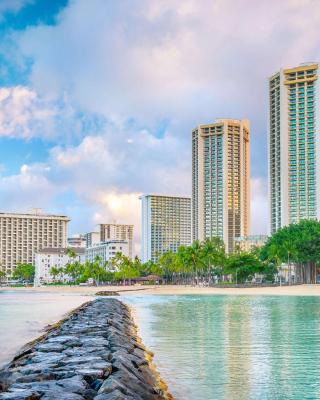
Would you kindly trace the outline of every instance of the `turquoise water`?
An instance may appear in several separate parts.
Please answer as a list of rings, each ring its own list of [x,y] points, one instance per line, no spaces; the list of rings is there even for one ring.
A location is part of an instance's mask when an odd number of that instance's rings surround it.
[[[170,390],[178,400],[291,400],[320,399],[320,297],[252,296],[159,296],[133,295],[122,298],[134,308],[143,342],[155,353],[154,361],[164,380],[168,383]],[[18,292],[0,292],[0,365],[10,359],[20,346],[39,335],[46,324],[59,320],[64,313],[90,299],[90,297],[53,293]]]
[[[241,400],[288,399],[292,400],[313,399],[320,399],[320,297],[221,296],[189,296],[146,297],[128,298],[127,302],[135,307],[143,340],[155,353],[155,363],[177,399],[189,400]]]

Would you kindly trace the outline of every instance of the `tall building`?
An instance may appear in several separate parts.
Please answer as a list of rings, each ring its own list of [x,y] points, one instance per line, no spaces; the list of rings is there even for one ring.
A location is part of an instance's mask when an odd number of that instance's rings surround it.
[[[129,245],[129,257],[132,258],[133,252],[133,225],[118,224],[114,223],[110,223],[108,224],[100,224],[100,238],[101,242],[105,242],[109,240],[123,240],[128,241]]]
[[[320,217],[319,197],[316,192],[320,189],[320,162],[319,158],[320,142],[319,64],[313,63],[307,63],[294,68],[282,69],[269,79],[269,164],[269,194],[270,216],[270,229],[272,234],[281,227],[297,222],[301,219],[312,219]]]
[[[218,119],[213,124],[201,125],[192,130],[192,240],[202,240],[213,237],[219,237],[223,239],[228,252],[232,252],[234,247],[234,237],[248,236],[250,229],[250,156],[249,135],[250,129],[248,120]]]
[[[35,275],[34,282],[35,286],[39,286],[42,284],[46,284],[54,282],[56,280],[63,282],[67,282],[71,280],[71,277],[61,272],[57,277],[54,277],[51,272],[53,267],[60,269],[64,268],[69,262],[73,262],[77,261],[81,263],[85,263],[85,249],[80,247],[76,247],[72,248],[45,248],[38,251],[35,255]],[[76,257],[71,257],[67,254],[70,249],[74,251]]]
[[[249,235],[251,236],[236,237],[235,240],[235,247],[241,250],[242,251],[249,251],[255,248],[257,248],[261,247],[266,243],[268,239],[268,235]]]
[[[191,198],[185,197],[158,195],[149,195],[140,196],[142,208],[141,257],[143,263],[150,260],[157,261],[159,256],[165,252],[170,250],[174,252],[182,245],[190,245],[191,241]]]
[[[9,277],[11,276],[18,263],[27,263],[34,264],[35,260],[35,253],[41,249],[47,247],[52,247],[57,248],[66,247],[67,243],[67,225],[70,219],[66,216],[48,215],[37,213],[32,214],[4,213],[0,213],[0,264]]]
[[[86,247],[90,247],[101,242],[100,237],[100,232],[89,232],[84,235],[86,242]]]
[[[100,264],[103,266],[113,258],[117,253],[121,253],[125,256],[129,257],[129,245],[128,241],[122,240],[109,240],[107,241],[98,243],[87,248],[86,247],[85,253],[86,261],[93,262],[97,256],[100,258]]]

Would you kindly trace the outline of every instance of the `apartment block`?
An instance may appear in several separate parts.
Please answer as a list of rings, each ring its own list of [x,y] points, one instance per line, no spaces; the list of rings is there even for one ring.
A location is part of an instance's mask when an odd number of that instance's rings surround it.
[[[100,224],[100,238],[101,242],[105,242],[109,240],[121,240],[128,241],[129,247],[129,256],[132,260],[133,252],[133,225],[120,224],[112,223],[106,224]]]
[[[250,126],[248,120],[218,119],[213,124],[200,125],[192,130],[192,239],[202,241],[207,238],[218,237],[224,240],[226,251],[232,252],[234,248],[234,238],[248,235],[250,231]]]
[[[187,197],[157,195],[147,194],[140,197],[142,209],[141,256],[143,263],[151,260],[156,262],[161,254],[169,250],[176,252],[181,245],[191,245],[191,199]]]
[[[55,279],[50,270],[54,267],[59,269],[63,269],[69,262],[73,262],[77,261],[81,263],[85,263],[85,249],[80,247],[75,247],[73,248],[45,248],[41,250],[35,254],[35,275],[34,282],[35,286],[41,286],[42,284],[46,284],[54,282],[54,279],[58,280],[62,282],[66,282],[70,281],[70,276],[61,273]],[[75,253],[75,257],[70,257],[68,253],[70,249]]]
[[[66,216],[54,215],[47,215],[39,213],[22,214],[14,213],[0,213],[0,264],[9,277],[11,276],[18,263],[27,263],[34,264],[35,260],[35,255],[39,250],[47,247],[62,248],[67,246],[67,225],[70,219]]]
[[[270,229],[272,234],[280,228],[289,224],[298,222],[302,219],[319,219],[320,215],[319,195],[320,165],[319,155],[320,141],[319,63],[308,63],[292,68],[282,69],[269,78],[269,135],[268,140]]]
[[[125,256],[129,257],[129,245],[128,241],[120,240],[110,240],[93,245],[90,247],[86,248],[85,253],[86,261],[94,262],[97,256],[99,257],[101,266],[105,266],[105,264],[109,262],[117,253],[121,253]]]

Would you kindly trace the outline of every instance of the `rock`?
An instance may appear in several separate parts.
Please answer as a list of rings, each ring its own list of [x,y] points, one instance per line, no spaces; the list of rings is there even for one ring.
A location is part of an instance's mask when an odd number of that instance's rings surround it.
[[[120,296],[120,294],[118,292],[114,291],[98,291],[100,292],[96,292],[95,295],[98,296]]]
[[[131,399],[138,400],[138,398],[130,396],[131,395],[124,395],[121,391],[117,390],[114,390],[113,392],[106,394],[99,394],[98,396],[94,397],[94,400],[126,400]]]
[[[163,400],[167,398],[166,393],[157,392],[158,375],[151,369],[147,356],[152,359],[152,353],[145,348],[137,336],[135,327],[128,308],[116,299],[108,298],[100,298],[79,308],[60,324],[51,327],[49,331],[33,344],[27,345],[6,368],[0,371],[0,400],[31,400],[35,399],[48,400],[89,400],[94,399],[105,400]]]

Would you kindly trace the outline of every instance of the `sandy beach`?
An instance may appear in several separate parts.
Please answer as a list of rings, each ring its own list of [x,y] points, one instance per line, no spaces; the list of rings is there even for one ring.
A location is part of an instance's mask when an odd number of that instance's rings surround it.
[[[303,285],[293,286],[271,287],[237,288],[222,288],[212,287],[213,288],[204,287],[179,286],[167,285],[155,286],[136,285],[132,286],[101,286],[97,287],[65,286],[51,286],[23,288],[10,288],[4,287],[0,288],[0,291],[14,290],[25,291],[77,294],[85,296],[93,296],[96,292],[104,290],[109,291],[116,291],[120,294],[131,295],[143,294],[144,295],[186,295],[190,294],[201,295],[248,295],[297,296],[320,296],[320,285]]]

